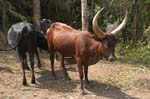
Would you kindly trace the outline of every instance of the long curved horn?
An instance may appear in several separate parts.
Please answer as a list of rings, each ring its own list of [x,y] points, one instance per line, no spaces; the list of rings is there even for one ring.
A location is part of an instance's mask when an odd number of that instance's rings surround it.
[[[120,25],[115,29],[111,32],[111,33],[115,35],[120,32],[125,25],[126,25],[128,17],[128,12],[126,10],[126,14],[124,19]]]
[[[104,8],[104,6],[102,9],[98,11],[96,15],[94,17],[92,23],[93,30],[98,38],[103,38],[107,35],[98,27],[98,17],[100,13],[101,13]]]

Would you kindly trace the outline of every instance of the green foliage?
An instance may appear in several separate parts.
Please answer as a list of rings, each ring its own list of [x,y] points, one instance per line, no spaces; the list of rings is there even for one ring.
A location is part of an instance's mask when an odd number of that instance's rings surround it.
[[[118,47],[117,50],[119,54],[119,55],[123,56],[123,59],[127,61],[131,61],[135,63],[139,63],[150,64],[150,46],[148,45],[144,45],[141,43],[137,44],[137,45],[133,47],[134,46],[128,46],[130,45],[126,46],[122,46],[124,47],[120,46]]]
[[[148,3],[150,4],[150,0],[145,0],[145,3],[149,4]]]
[[[144,32],[144,40],[146,44],[150,45],[150,25]]]
[[[105,7],[105,9],[102,14],[101,20],[99,20],[99,25],[104,32],[105,30],[106,23],[110,14],[114,15],[115,20],[119,23],[121,22],[124,17],[126,9],[129,13],[129,18],[126,26],[120,35],[120,40],[118,49],[118,53],[123,56],[127,59],[131,59],[137,61],[141,63],[149,63],[149,52],[150,36],[150,13],[148,13],[148,12],[150,8],[150,0],[88,0],[89,14],[89,23],[90,31],[92,31],[92,21],[93,17],[100,8]],[[81,28],[81,0],[40,0],[41,2],[41,19],[46,18],[50,19],[55,22],[58,21],[63,22],[76,28],[77,29]],[[0,0],[0,16],[3,16],[2,24],[0,24],[0,29],[3,27],[5,31],[5,36],[0,38],[0,41],[1,39],[6,37],[8,27],[13,24],[20,21],[25,20],[26,20],[32,23],[33,17],[33,5],[32,0],[14,0],[4,0]]]
[[[150,26],[145,30],[144,34],[149,37],[150,37]]]
[[[23,20],[27,20],[27,18],[19,13],[17,13],[17,12],[10,9],[9,8],[9,13],[11,17],[16,17],[14,18],[19,19],[23,21]]]
[[[41,15],[42,15],[41,17],[42,19],[45,18],[49,19],[55,22],[57,21],[62,22],[63,22],[76,28],[80,28],[81,26],[81,1],[79,0],[41,0]]]

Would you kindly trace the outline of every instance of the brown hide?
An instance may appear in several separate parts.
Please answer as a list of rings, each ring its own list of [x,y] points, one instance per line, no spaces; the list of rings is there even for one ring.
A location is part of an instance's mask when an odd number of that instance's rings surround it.
[[[50,52],[50,57],[52,73],[52,79],[56,79],[56,76],[54,70],[54,55],[55,51],[58,51],[61,55],[61,62],[65,79],[70,79],[66,71],[64,64],[64,57],[67,56],[74,56],[76,60],[77,63],[80,80],[81,90],[81,94],[84,94],[83,83],[83,69],[84,71],[85,80],[87,84],[89,83],[88,76],[88,65],[91,65],[96,63],[100,58],[100,56],[106,57],[106,58],[110,55],[102,42],[95,39],[89,32],[76,30],[73,28],[65,24],[56,22],[58,23],[53,23],[51,27],[47,30],[47,34],[48,44]],[[84,70],[83,68],[84,65]]]
[[[66,79],[70,79],[66,71],[64,64],[64,57],[67,56],[74,56],[76,60],[79,74],[80,80],[80,84],[81,94],[84,94],[83,83],[83,73],[85,77],[84,78],[87,85],[89,83],[88,76],[88,66],[96,63],[101,57],[105,57],[107,59],[111,61],[115,59],[115,54],[114,56],[116,39],[116,34],[120,32],[121,30],[125,25],[127,21],[127,13],[125,18],[123,21],[115,30],[108,34],[103,32],[98,26],[97,24],[98,16],[101,12],[104,9],[101,9],[95,16],[93,19],[93,29],[96,35],[97,36],[94,36],[90,33],[86,31],[80,31],[73,28],[63,23],[58,23],[60,22],[53,23],[51,27],[47,30],[47,37],[50,54],[51,67],[52,71],[52,79],[56,79],[56,76],[54,70],[54,57],[55,51],[58,51],[61,55],[61,63],[63,70],[65,80]],[[84,70],[84,74],[83,72]]]
[[[65,24],[56,22],[58,23],[54,23],[51,28],[48,29],[47,34],[48,41],[49,47],[49,49],[53,51],[57,50],[59,52],[64,56],[70,56],[79,57],[81,58],[83,63],[89,65],[94,64],[98,61],[99,57],[99,54],[103,55],[102,54],[104,52],[104,48],[101,48],[102,44],[94,39],[92,35],[89,32],[76,30],[73,28]],[[100,48],[100,50],[102,53],[98,53],[98,48]]]

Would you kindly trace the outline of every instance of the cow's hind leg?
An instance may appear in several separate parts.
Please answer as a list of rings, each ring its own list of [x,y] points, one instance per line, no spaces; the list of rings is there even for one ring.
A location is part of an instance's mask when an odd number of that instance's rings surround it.
[[[26,56],[25,58],[25,53],[24,53],[17,48],[17,51],[19,58],[22,68],[23,74],[23,79],[22,84],[25,86],[27,86],[27,83],[25,75],[25,60]]]
[[[71,80],[69,76],[68,75],[67,71],[64,64],[64,58],[61,54],[61,63],[63,70],[64,76],[64,80]]]
[[[50,53],[50,57],[51,67],[52,72],[51,70],[52,74],[51,76],[53,77],[50,79],[55,80],[57,79],[56,76],[54,68],[54,52],[52,50]]]
[[[27,83],[25,75],[25,62],[23,58],[19,59],[21,60],[21,64],[23,72],[23,80],[22,84],[25,86],[27,86]]]
[[[30,64],[32,72],[32,76],[31,83],[33,84],[37,83],[35,81],[34,68],[34,52],[30,52],[29,55],[30,60]]]
[[[25,68],[26,70],[30,70],[30,69],[27,63],[27,57],[25,53]]]
[[[37,57],[38,65],[37,63],[38,68],[41,68],[41,62],[39,56],[37,49],[36,48],[35,53]]]

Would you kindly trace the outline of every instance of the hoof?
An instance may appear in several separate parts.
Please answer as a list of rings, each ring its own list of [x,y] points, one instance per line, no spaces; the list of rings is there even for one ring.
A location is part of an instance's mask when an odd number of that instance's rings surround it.
[[[36,81],[34,80],[31,81],[32,84],[36,84]]]
[[[90,83],[88,82],[90,81],[86,81],[85,84],[86,89],[87,88],[91,87]]]
[[[89,84],[85,84],[85,86],[83,87],[87,88],[91,88],[91,85]]]
[[[72,79],[68,76],[65,76],[63,80],[71,81],[70,80]]]
[[[51,79],[52,80],[57,80],[56,76],[52,76]]]
[[[40,70],[41,68],[41,64],[39,62],[37,66]]]
[[[86,92],[82,91],[80,92],[80,96],[82,96],[86,94],[84,93]]]
[[[21,84],[24,86],[28,86],[26,81],[25,81]]]
[[[30,70],[29,66],[25,66],[25,69],[30,71]]]

